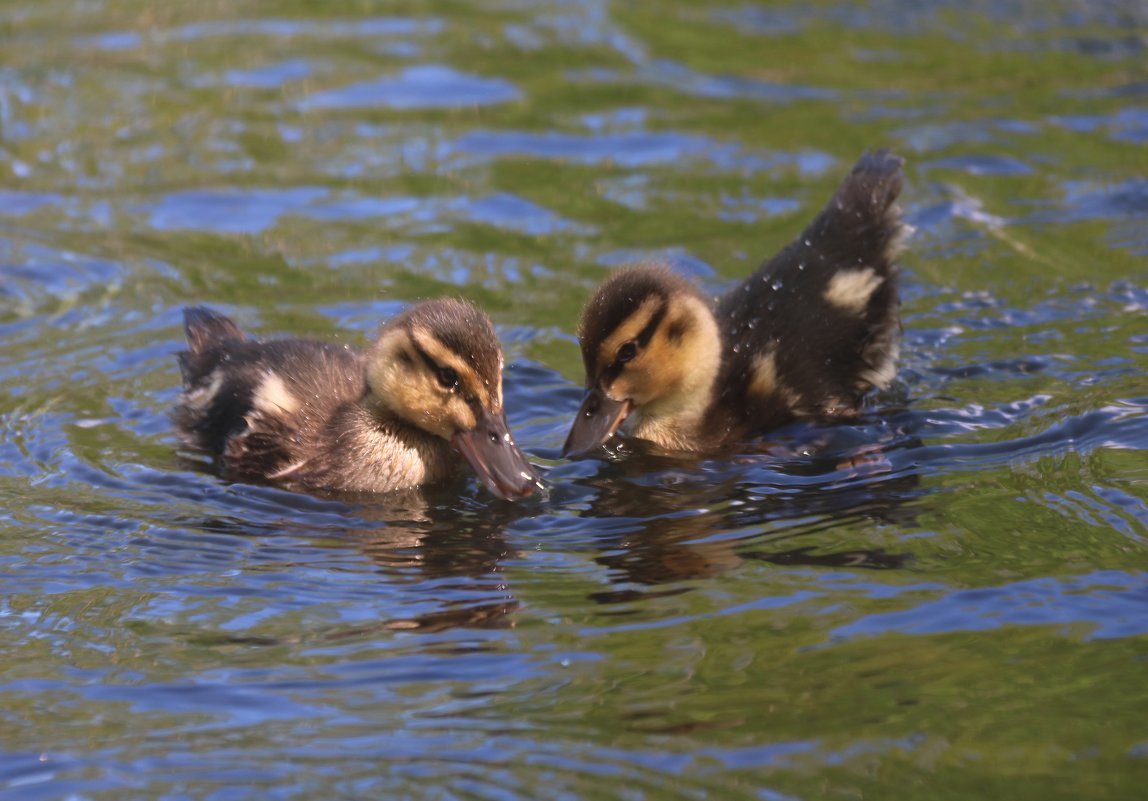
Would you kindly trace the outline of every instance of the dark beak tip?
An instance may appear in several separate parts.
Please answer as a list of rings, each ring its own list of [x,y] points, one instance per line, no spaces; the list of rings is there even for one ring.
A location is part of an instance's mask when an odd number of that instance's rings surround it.
[[[592,447],[574,447],[569,440],[564,445],[560,454],[561,458],[569,460],[579,460],[587,457],[601,445],[596,445]]]
[[[493,482],[490,486],[491,491],[502,500],[513,501],[531,496],[543,488],[542,480],[531,469],[529,477],[521,476],[521,482],[512,482],[504,483],[500,481]]]
[[[503,500],[513,501],[531,496],[541,487],[541,481],[531,468],[523,469],[518,475],[509,475],[490,470],[478,473],[480,480],[498,497]]]
[[[596,388],[591,388],[587,392],[577,413],[561,452],[563,458],[570,459],[588,458],[596,453],[607,443],[627,417],[632,409],[632,402],[628,400],[617,401],[609,398]]]
[[[468,431],[456,433],[451,442],[468,463],[484,486],[494,495],[502,500],[512,501],[529,496],[541,487],[541,481],[526,456],[509,437],[505,421],[494,420],[493,428],[480,426]]]
[[[527,483],[515,489],[511,496],[514,499],[524,498],[529,497],[535,493],[536,487],[534,483]]]

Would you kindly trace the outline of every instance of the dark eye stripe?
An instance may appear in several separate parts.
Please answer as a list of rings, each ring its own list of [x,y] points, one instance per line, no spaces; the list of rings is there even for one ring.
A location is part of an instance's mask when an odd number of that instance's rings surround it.
[[[459,385],[459,377],[456,371],[452,368],[444,366],[440,366],[437,370],[437,378],[441,386],[446,389],[456,389]]]
[[[645,347],[649,342],[666,314],[666,307],[663,303],[651,317],[649,321],[636,338],[636,341],[640,347]]]
[[[437,371],[439,366],[416,341],[412,339],[411,343],[415,351],[427,367],[433,371]]]
[[[447,388],[452,388],[449,383],[445,378],[445,374],[449,372],[453,380],[453,387],[456,388],[461,384],[461,380],[457,372],[452,368],[438,364],[418,343],[412,340],[412,346],[416,352],[428,368],[436,377],[440,384]]]
[[[626,344],[636,343],[639,348],[646,347],[666,314],[666,307],[664,303],[658,308],[634,340],[629,340]],[[620,375],[626,362],[633,356],[624,359],[616,357],[602,372],[602,380],[604,384],[609,385]]]

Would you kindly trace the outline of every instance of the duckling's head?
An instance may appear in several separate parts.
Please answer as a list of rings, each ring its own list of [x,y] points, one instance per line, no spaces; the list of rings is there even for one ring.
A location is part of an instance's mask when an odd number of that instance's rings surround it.
[[[695,286],[662,265],[643,265],[620,270],[604,281],[583,311],[578,333],[586,374],[587,392],[564,447],[563,456],[583,456],[605,443],[632,414],[633,434],[672,447],[695,429],[710,399],[722,355],[720,336],[710,305]]]
[[[424,431],[447,440],[465,458],[485,485],[498,497],[506,499],[529,495],[539,483],[532,467],[511,438],[503,407],[502,377],[503,355],[492,324],[485,314],[468,301],[442,298],[419,303],[386,323],[369,355],[366,374],[369,393],[385,412]]]

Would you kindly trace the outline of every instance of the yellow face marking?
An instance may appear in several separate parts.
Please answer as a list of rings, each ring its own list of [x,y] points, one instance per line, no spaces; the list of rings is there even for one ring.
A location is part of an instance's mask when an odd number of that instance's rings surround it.
[[[700,301],[690,296],[676,295],[669,299],[667,313],[644,349],[626,366],[609,390],[609,395],[616,400],[629,399],[645,414],[678,416],[688,410],[691,414],[698,411],[706,400],[720,361],[720,340],[711,310]],[[651,314],[642,314],[637,323],[647,324],[651,318]],[[683,333],[672,338],[669,333],[674,327]],[[627,320],[623,328],[630,328],[631,321]]]
[[[501,409],[503,405],[503,398],[502,375],[504,367],[504,361],[500,353],[498,363],[498,377],[494,388],[495,392],[496,406],[493,408]]]
[[[484,407],[491,408],[492,393],[484,381],[480,379],[473,367],[444,345],[426,328],[415,328],[412,332],[413,339],[424,352],[437,364],[453,369],[459,377],[460,385],[466,394],[475,396]],[[497,394],[501,396],[501,386]]]
[[[721,358],[721,339],[712,311],[703,301],[689,295],[675,295],[670,299],[666,317],[641,355],[626,367],[611,393],[618,398],[630,397],[635,405],[632,431],[635,435],[672,449],[685,447],[699,426],[711,402]]]
[[[605,339],[599,347],[597,363],[601,366],[610,365],[614,360],[618,350],[624,343],[637,338],[661,307],[663,302],[659,297],[649,297]]]
[[[418,354],[412,334],[402,330],[395,330],[384,336],[370,352],[367,368],[367,383],[376,401],[390,413],[425,431],[448,439],[461,430],[472,430],[477,423],[474,412],[461,393],[444,390],[434,372]],[[474,372],[437,341],[425,334],[419,345],[432,358],[442,358],[441,364],[457,371],[461,382],[477,383]]]
[[[884,281],[883,277],[877,276],[873,267],[843,270],[834,275],[824,293],[824,298],[831,304],[851,313],[861,314],[874,292]]]

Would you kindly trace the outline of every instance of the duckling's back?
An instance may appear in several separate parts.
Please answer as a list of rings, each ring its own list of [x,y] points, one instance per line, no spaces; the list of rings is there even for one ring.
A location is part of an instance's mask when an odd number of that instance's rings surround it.
[[[207,308],[194,307],[184,310],[188,350],[177,355],[183,376],[183,391],[172,416],[179,434],[187,444],[217,456],[224,455],[233,473],[267,478],[307,454],[299,453],[339,407],[360,399],[365,389],[361,354],[344,346],[299,339],[259,342],[248,339],[231,320]]]
[[[824,417],[855,413],[869,389],[886,387],[894,378],[900,328],[895,260],[909,228],[902,222],[896,200],[902,186],[902,160],[884,149],[864,154],[828,203],[802,234],[721,300],[716,315],[726,343],[718,404],[728,412],[724,424],[741,434],[765,430],[794,417]]]

